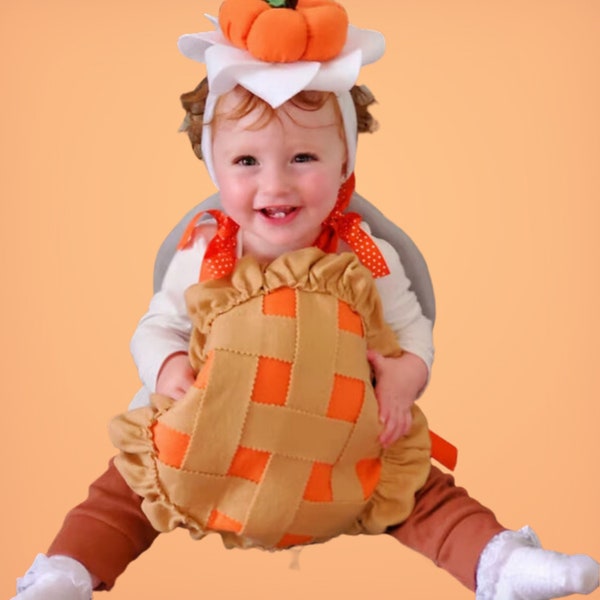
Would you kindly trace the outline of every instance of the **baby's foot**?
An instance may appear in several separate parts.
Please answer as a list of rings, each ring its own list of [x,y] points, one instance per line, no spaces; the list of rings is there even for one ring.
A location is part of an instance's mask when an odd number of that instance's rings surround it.
[[[72,558],[61,556],[53,556],[49,558],[43,554],[39,554],[30,568],[25,575],[17,580],[17,595],[11,600],[92,600],[92,580],[90,575],[83,565]]]
[[[599,586],[599,564],[588,555],[567,555],[542,549],[538,538],[528,526],[517,532],[505,531],[495,536],[488,544],[481,555],[477,571],[477,600],[548,600],[574,594],[589,594]]]

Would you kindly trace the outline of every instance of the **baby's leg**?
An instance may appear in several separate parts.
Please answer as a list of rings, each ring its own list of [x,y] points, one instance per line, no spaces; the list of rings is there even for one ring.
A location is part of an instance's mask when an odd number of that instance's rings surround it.
[[[72,598],[89,598],[84,588],[90,588],[85,568],[90,575],[96,590],[111,589],[116,579],[135,558],[149,547],[158,535],[141,510],[141,498],[131,491],[111,460],[107,471],[90,486],[88,498],[68,513],[61,529],[48,550],[48,558],[42,555],[37,558],[29,572],[19,581],[19,589],[24,590],[18,597],[45,600],[51,597]],[[67,588],[71,595],[66,595]]]
[[[481,553],[493,537],[504,530],[491,511],[469,496],[465,489],[456,486],[453,477],[433,466],[425,485],[416,495],[416,503],[413,511],[406,521],[388,532],[402,543],[431,559],[434,563],[448,572],[471,590],[475,590],[477,565]]]
[[[477,590],[477,600],[515,600],[523,598],[534,600],[546,600],[576,593],[589,593],[599,586],[599,566],[591,557],[583,555],[566,555],[542,549],[537,537],[528,527],[518,532],[507,531],[500,525],[491,511],[469,496],[463,488],[456,487],[452,477],[433,467],[424,487],[418,492],[414,511],[403,524],[390,530],[390,534],[409,547],[423,554],[455,577],[471,590]]]
[[[106,472],[90,485],[88,498],[68,513],[61,529],[48,550],[48,555],[64,555],[74,558],[86,567],[100,582],[96,589],[110,589],[114,584],[115,580],[135,558],[149,547],[158,535],[141,510],[141,498],[132,491],[111,461]]]
[[[158,534],[152,527],[141,510],[141,498],[131,491],[111,461],[106,472],[90,485],[88,498],[68,513],[61,529],[49,548],[48,557],[39,555],[28,572],[18,583],[19,592],[16,599],[31,600],[86,600],[90,597],[92,584],[97,590],[110,589],[114,584],[115,580],[136,557],[150,546]]]

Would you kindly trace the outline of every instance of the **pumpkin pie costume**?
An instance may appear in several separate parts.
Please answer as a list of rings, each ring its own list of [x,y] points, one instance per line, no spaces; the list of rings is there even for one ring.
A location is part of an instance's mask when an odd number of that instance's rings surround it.
[[[228,546],[278,548],[323,541],[343,533],[390,533],[452,573],[469,588],[474,589],[477,560],[489,540],[502,529],[491,512],[454,485],[453,478],[430,464],[431,437],[421,410],[413,407],[414,426],[409,435],[384,452],[377,442],[379,432],[378,413],[366,357],[367,347],[393,357],[401,353],[394,336],[383,321],[380,303],[371,276],[381,265],[364,266],[355,254],[333,254],[330,244],[345,231],[325,229],[318,246],[283,255],[265,268],[247,257],[189,289],[186,299],[194,326],[189,358],[199,374],[194,385],[180,402],[155,394],[151,406],[121,415],[112,424],[112,439],[122,452],[91,487],[88,499],[70,512],[48,553],[72,556],[103,581],[99,589],[109,589],[130,561],[151,545],[158,532],[184,526],[196,539],[217,531]],[[337,4],[320,0],[299,0],[296,7],[275,8],[263,0],[226,0],[221,10],[221,28],[214,32],[182,36],[179,44],[183,54],[206,63],[210,88],[204,119],[209,124],[217,98],[239,84],[277,108],[302,89],[334,91],[342,114],[348,149],[348,181],[351,185],[356,145],[356,117],[350,93],[361,65],[378,59],[383,51],[382,35],[357,29],[340,20]],[[254,46],[267,31],[290,42],[266,63]],[[216,268],[228,242],[217,236],[205,262],[207,272]],[[202,142],[203,157],[213,180],[210,127],[205,125]],[[335,39],[338,31],[345,32],[330,58],[314,40]],[[304,26],[292,25],[284,37],[279,19],[291,10]],[[304,48],[301,58],[289,53],[290,48]],[[322,5],[336,5],[331,11],[317,10]],[[270,35],[266,51],[271,53],[274,40]],[[345,233],[351,237],[357,229],[349,226]],[[309,38],[296,39],[303,30]]]
[[[342,533],[381,533],[404,520],[413,508],[415,492],[426,482],[430,466],[430,441],[426,421],[419,407],[413,409],[414,425],[410,434],[385,451],[377,441],[380,425],[366,352],[369,347],[391,357],[402,354],[393,334],[383,321],[379,298],[369,273],[354,254],[327,254],[313,247],[283,255],[264,268],[248,256],[240,261],[231,276],[193,285],[186,295],[193,328],[189,356],[198,377],[183,399],[176,401],[154,395],[152,406],[132,411],[116,419],[110,428],[114,444],[122,451],[115,463],[132,489],[145,498],[141,506],[157,530],[164,531],[183,525],[198,539],[211,531],[219,532],[228,546],[275,548],[324,541]]]

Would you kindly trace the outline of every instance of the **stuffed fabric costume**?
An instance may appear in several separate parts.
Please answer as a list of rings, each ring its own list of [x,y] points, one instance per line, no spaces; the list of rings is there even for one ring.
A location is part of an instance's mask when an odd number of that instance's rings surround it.
[[[250,257],[241,260],[230,277],[196,284],[185,295],[194,327],[189,358],[199,374],[195,384],[179,402],[154,394],[151,406],[127,413],[112,422],[112,440],[122,451],[115,464],[125,479],[144,499],[142,508],[156,529],[163,532],[183,525],[196,539],[212,531],[220,532],[227,546],[282,548],[297,544],[320,542],[342,533],[380,533],[404,520],[413,508],[415,492],[425,484],[430,468],[430,441],[425,418],[418,407],[413,408],[414,425],[410,434],[385,451],[378,442],[380,423],[366,355],[367,347],[392,357],[402,354],[393,334],[383,320],[381,305],[370,273],[352,253],[326,254],[314,247],[283,255],[263,269]]]

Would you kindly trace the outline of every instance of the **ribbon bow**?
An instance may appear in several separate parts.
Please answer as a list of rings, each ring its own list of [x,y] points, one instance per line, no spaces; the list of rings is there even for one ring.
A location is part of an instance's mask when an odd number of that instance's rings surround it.
[[[346,242],[364,266],[368,268],[375,278],[388,275],[390,271],[381,252],[370,236],[360,226],[361,216],[354,212],[344,212],[348,206],[355,187],[355,177],[353,173],[339,188],[337,200],[333,210],[323,223],[322,230],[313,245],[327,253],[336,253],[340,239]],[[209,213],[217,222],[217,233],[208,244],[202,264],[199,281],[221,278],[228,275],[233,271],[237,257],[237,234],[240,226],[222,211],[216,210],[207,210],[196,214],[188,224],[177,246],[178,251],[185,248],[193,241],[195,230],[201,217]]]
[[[389,275],[390,271],[381,252],[373,240],[360,226],[362,218],[357,212],[344,212],[349,204],[355,188],[355,177],[353,172],[339,189],[337,201],[332,211],[323,224],[323,228],[314,245],[326,252],[332,253],[337,251],[339,240],[343,240],[357,256],[363,265],[369,269],[375,278]]]
[[[178,251],[185,248],[193,241],[194,232],[200,218],[208,213],[217,221],[217,232],[208,244],[202,264],[199,280],[203,281],[221,278],[230,274],[234,268],[237,256],[237,233],[239,229],[239,225],[222,211],[216,210],[207,210],[196,214],[188,224],[177,246]]]

